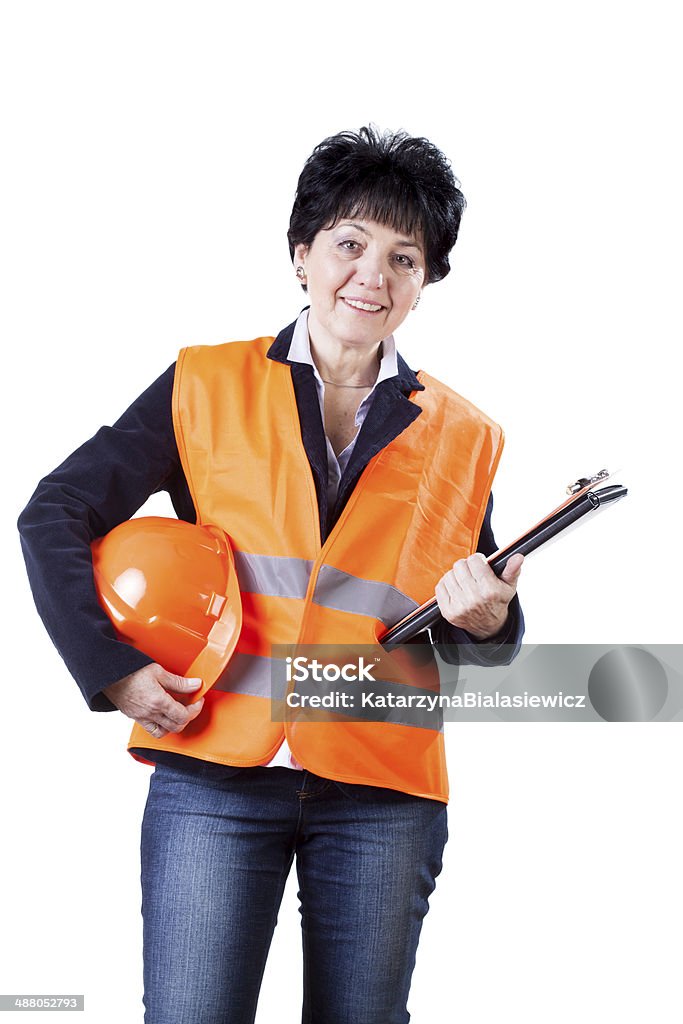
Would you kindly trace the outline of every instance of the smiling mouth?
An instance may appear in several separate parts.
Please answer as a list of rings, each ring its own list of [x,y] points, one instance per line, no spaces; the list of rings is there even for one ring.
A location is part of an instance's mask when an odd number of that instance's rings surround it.
[[[343,297],[343,301],[352,308],[365,312],[372,313],[376,313],[380,311],[384,308],[381,304],[365,302],[359,300]]]

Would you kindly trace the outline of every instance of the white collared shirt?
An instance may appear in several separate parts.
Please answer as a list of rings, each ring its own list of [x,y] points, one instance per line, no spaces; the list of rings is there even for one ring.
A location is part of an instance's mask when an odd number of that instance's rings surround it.
[[[382,341],[382,356],[377,377],[371,390],[361,402],[355,416],[356,434],[347,447],[336,457],[327,433],[325,434],[328,470],[327,486],[328,508],[332,509],[336,501],[340,479],[354,449],[359,432],[369,410],[376,387],[382,380],[398,375],[397,355],[393,334]],[[308,309],[304,309],[298,317],[287,357],[292,362],[310,364],[313,369],[324,430],[324,406],[325,384],[320,375],[312,356],[308,328]],[[265,767],[286,767],[302,771],[302,766],[296,761],[285,739],[273,758]]]
[[[328,473],[327,489],[328,497],[328,508],[332,509],[335,505],[340,480],[352,454],[360,429],[367,415],[377,386],[382,380],[398,375],[396,348],[392,334],[382,341],[382,356],[378,374],[372,389],[361,402],[355,416],[355,424],[358,429],[353,439],[339,455],[335,454],[329,439],[325,433],[327,451]],[[290,361],[308,364],[313,367],[322,420],[324,426],[324,406],[325,386],[311,353],[308,329],[308,309],[304,309],[298,317],[287,357]]]

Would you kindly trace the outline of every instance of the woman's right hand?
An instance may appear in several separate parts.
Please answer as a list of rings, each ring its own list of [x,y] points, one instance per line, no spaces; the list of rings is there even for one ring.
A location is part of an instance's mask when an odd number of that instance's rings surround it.
[[[202,710],[204,697],[187,706],[175,699],[168,691],[187,694],[199,689],[202,684],[202,679],[181,677],[168,672],[160,664],[152,663],[121,679],[103,688],[103,692],[123,714],[133,719],[157,740],[171,732],[181,732]]]

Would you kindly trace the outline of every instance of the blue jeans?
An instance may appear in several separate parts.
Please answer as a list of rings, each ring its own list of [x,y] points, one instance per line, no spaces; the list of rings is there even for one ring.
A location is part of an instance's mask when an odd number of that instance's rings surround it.
[[[142,907],[144,927],[145,1024],[251,1024],[255,1018],[259,990],[288,872],[296,854],[304,954],[304,1024],[405,1024],[410,1018],[406,1006],[422,921],[441,866],[447,834],[445,804],[371,786],[344,784],[285,768],[224,768],[206,763],[198,773],[158,765],[152,775],[142,828]]]

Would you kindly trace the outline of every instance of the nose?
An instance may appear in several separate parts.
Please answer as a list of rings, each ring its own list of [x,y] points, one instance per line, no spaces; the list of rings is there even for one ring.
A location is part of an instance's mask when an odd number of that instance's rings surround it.
[[[380,260],[370,254],[366,254],[363,259],[356,264],[356,280],[358,284],[372,290],[377,290],[383,287],[384,281],[384,277],[380,267]]]

